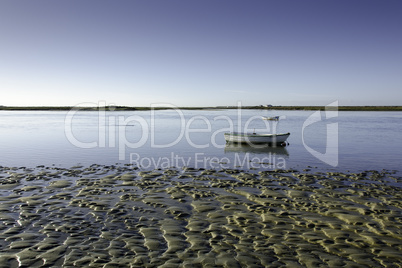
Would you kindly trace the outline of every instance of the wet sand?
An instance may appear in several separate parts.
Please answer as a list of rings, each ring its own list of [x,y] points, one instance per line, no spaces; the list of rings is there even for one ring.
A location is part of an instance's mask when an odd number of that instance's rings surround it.
[[[224,267],[318,267],[402,267],[402,179],[391,172],[383,171],[368,171],[360,173],[350,173],[283,170],[253,172],[235,169],[219,170],[180,169],[174,168],[164,170],[142,171],[128,165],[104,166],[99,164],[86,167],[61,168],[40,166],[35,168],[18,168],[0,167],[0,267]]]

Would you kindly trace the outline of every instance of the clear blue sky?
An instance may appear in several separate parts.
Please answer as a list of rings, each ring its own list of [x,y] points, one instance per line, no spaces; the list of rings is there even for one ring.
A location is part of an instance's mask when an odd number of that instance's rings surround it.
[[[161,102],[182,106],[203,106],[236,105],[239,100],[244,105],[272,104],[277,105],[323,105],[338,100],[340,105],[402,105],[402,0],[339,0],[335,1],[281,0],[202,0],[197,1],[175,0],[73,0],[65,1],[43,0],[32,1],[2,0],[0,4],[0,105],[51,105],[55,106],[104,101],[108,104],[143,106]]]

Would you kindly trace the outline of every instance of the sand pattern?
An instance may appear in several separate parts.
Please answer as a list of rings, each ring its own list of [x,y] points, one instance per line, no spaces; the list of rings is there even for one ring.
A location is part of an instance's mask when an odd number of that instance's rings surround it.
[[[236,169],[208,170],[190,168],[143,171],[129,165],[93,165],[89,167],[62,168],[41,166],[31,169],[22,167],[16,168],[0,167],[0,267],[231,267],[279,267],[283,266],[300,267],[402,267],[402,203],[401,178],[388,171],[369,171],[358,173],[321,172],[286,170],[245,171]]]

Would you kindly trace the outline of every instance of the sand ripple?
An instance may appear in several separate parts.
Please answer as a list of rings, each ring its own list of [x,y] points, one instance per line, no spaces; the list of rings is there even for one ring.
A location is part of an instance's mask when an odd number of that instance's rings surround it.
[[[233,169],[227,170],[168,169],[164,170],[142,171],[128,165],[103,166],[93,165],[88,167],[77,166],[69,169],[43,166],[33,169],[0,167],[0,267],[200,267],[276,267],[280,266],[311,267],[321,266],[332,267],[402,267],[402,202],[401,179],[391,172],[367,171],[359,173],[320,172],[310,173],[288,170],[262,171],[258,173]]]

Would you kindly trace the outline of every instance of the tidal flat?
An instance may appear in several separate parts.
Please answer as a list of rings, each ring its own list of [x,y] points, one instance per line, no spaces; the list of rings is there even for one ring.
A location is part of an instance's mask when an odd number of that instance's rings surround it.
[[[370,170],[359,173],[305,170],[259,170],[174,168],[153,170],[142,170],[130,165],[97,165],[62,168],[53,166],[23,167],[0,167],[0,267],[232,267],[283,267],[402,267],[402,179],[395,172]]]

